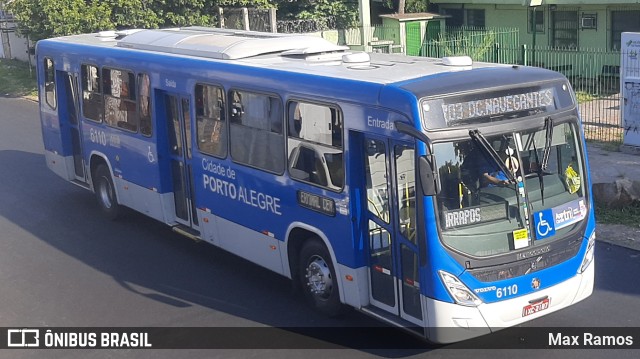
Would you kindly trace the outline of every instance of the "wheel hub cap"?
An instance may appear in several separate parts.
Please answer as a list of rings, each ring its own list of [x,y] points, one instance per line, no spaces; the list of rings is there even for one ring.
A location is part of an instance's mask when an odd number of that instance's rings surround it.
[[[321,297],[326,298],[331,294],[332,286],[332,278],[330,270],[326,262],[321,258],[315,258],[308,266],[306,271],[307,285],[312,293]]]

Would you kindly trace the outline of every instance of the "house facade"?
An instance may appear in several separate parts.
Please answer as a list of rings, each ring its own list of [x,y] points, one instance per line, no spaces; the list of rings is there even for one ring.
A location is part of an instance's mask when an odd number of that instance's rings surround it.
[[[542,0],[540,6],[529,6],[530,0],[431,0],[430,3],[437,6],[438,13],[451,16],[447,20],[447,26],[496,27],[520,28],[520,42],[531,46],[535,42],[537,46],[567,49],[582,48],[592,48],[604,50],[620,50],[621,32],[640,32],[640,0]]]

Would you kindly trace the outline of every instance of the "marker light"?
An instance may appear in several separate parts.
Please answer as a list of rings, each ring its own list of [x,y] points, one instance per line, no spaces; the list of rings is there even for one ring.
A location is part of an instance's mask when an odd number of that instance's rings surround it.
[[[478,297],[473,294],[471,290],[464,285],[459,279],[451,274],[441,270],[440,269],[439,274],[444,285],[447,290],[451,296],[456,302],[458,304],[466,306],[479,306],[482,302]]]
[[[587,250],[579,270],[578,271],[579,274],[584,272],[593,260],[594,259],[595,241],[596,236],[595,231],[594,231],[589,238]]]

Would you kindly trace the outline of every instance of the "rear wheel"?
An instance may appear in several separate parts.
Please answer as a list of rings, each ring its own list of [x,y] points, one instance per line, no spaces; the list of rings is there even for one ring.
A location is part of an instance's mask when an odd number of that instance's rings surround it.
[[[106,165],[101,164],[96,167],[93,176],[93,180],[95,195],[99,206],[105,216],[109,219],[113,220],[117,219],[120,213],[120,206],[118,203],[114,186],[110,171]]]
[[[339,315],[343,312],[344,308],[340,301],[338,287],[338,279],[335,274],[335,270],[328,251],[324,245],[317,239],[309,239],[303,246],[300,252],[299,278],[301,282],[302,289],[308,302],[317,310],[329,316],[335,316]]]

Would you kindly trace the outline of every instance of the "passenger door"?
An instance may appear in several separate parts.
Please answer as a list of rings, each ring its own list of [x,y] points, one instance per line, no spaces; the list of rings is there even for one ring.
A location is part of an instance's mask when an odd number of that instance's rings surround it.
[[[75,179],[82,182],[86,182],[84,162],[81,138],[81,127],[79,121],[79,108],[78,83],[76,75],[65,71],[56,71],[57,83],[59,84],[60,102],[58,110],[58,115],[62,123],[68,126],[69,135],[71,140],[74,168]]]
[[[168,128],[168,133],[171,175],[173,187],[176,222],[199,231],[199,225],[195,206],[192,161],[192,134],[190,101],[187,97],[176,94],[164,93],[164,111]]]
[[[366,202],[365,227],[368,233],[368,245],[370,302],[374,306],[418,325],[424,323],[420,293],[420,277],[416,228],[415,171],[414,148],[413,144],[392,141],[387,139],[365,136],[363,145],[366,187]]]

